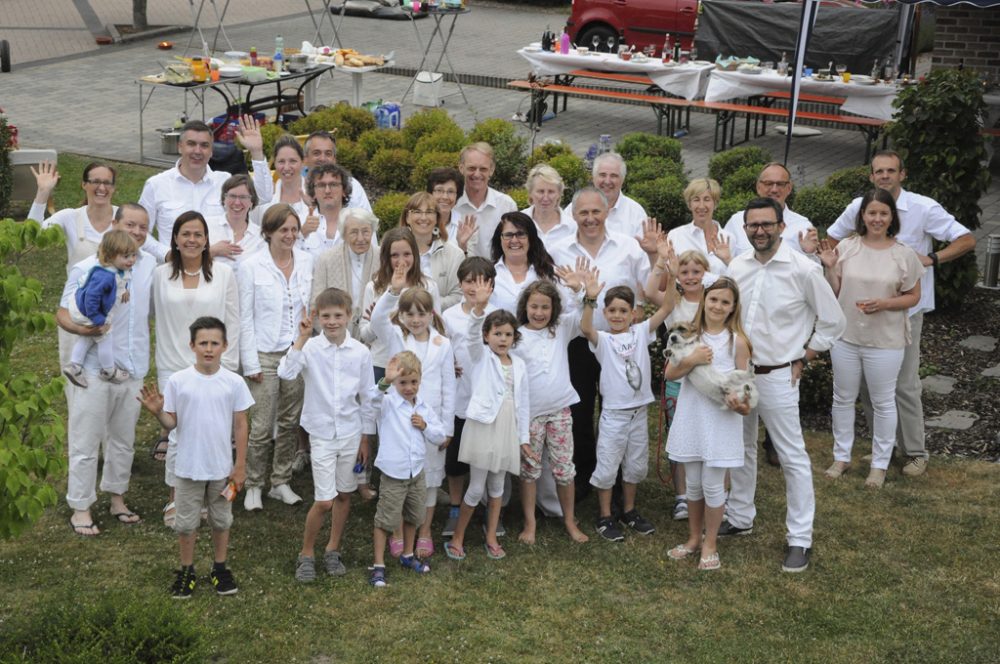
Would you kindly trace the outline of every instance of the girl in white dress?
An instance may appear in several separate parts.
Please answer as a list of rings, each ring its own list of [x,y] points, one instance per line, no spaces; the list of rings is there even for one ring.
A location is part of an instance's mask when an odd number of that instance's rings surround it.
[[[737,369],[747,370],[751,353],[750,343],[741,326],[738,286],[731,279],[722,277],[706,289],[694,321],[695,330],[701,343],[694,352],[676,364],[672,360],[666,364],[665,379],[682,381],[675,415],[668,437],[667,450],[670,460],[685,464],[689,513],[689,539],[667,552],[672,560],[681,560],[701,550],[700,570],[712,570],[721,567],[716,545],[718,530],[722,521],[725,497],[724,480],[727,468],[742,466],[744,453],[742,416],[750,412],[749,404],[733,393],[727,397],[727,409],[720,410],[717,404],[697,391],[686,379],[687,374],[697,365],[710,364],[718,371],[727,373]],[[704,523],[704,542],[701,534]]]

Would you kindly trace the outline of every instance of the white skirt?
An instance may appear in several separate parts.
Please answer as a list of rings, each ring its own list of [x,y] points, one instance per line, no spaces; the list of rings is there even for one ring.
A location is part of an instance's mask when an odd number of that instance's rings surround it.
[[[520,444],[518,438],[516,411],[513,399],[508,398],[503,401],[495,421],[489,424],[485,424],[472,419],[467,419],[462,432],[458,460],[473,467],[493,472],[505,471],[519,476],[520,466]]]

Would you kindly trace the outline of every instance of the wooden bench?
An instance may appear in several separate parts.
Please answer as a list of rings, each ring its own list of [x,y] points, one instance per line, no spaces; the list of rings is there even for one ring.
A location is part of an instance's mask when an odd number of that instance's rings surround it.
[[[668,135],[672,135],[679,127],[688,128],[689,124],[691,102],[687,100],[652,94],[630,92],[622,90],[608,90],[537,81],[519,80],[508,81],[508,87],[528,91],[532,94],[530,125],[541,124],[543,103],[546,97],[558,95],[595,99],[604,101],[625,102],[635,102],[649,104],[657,118],[657,134],[662,135],[664,120],[666,121]]]
[[[630,74],[583,69],[575,69],[566,74],[560,74],[553,77],[556,85],[573,85],[576,78],[580,78],[643,86],[648,94],[663,94],[647,75],[641,74]],[[556,93],[552,95],[553,101],[553,113],[558,114],[559,95]],[[568,95],[563,95],[562,100],[562,110],[566,111]]]
[[[721,151],[735,145],[734,138],[735,120],[739,114],[744,114],[748,119],[743,143],[750,140],[749,119],[752,115],[787,119],[789,115],[788,109],[780,109],[755,105],[720,102],[699,102],[690,102],[691,106],[701,108],[716,114],[716,120],[714,146],[715,151]],[[796,113],[797,118],[831,123],[859,129],[866,139],[866,149],[863,163],[868,163],[873,146],[887,122],[883,120],[852,115],[821,113],[801,110]],[[883,149],[888,140],[883,136]]]

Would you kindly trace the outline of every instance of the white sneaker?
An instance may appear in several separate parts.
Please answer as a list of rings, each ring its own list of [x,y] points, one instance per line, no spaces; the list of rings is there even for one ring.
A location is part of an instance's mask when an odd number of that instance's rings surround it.
[[[247,487],[244,503],[244,507],[246,511],[258,511],[262,510],[262,504],[261,487]]]
[[[288,505],[296,505],[302,502],[302,498],[296,494],[294,492],[288,484],[280,484],[282,485],[273,486],[269,492],[268,496],[273,499],[281,501]]]

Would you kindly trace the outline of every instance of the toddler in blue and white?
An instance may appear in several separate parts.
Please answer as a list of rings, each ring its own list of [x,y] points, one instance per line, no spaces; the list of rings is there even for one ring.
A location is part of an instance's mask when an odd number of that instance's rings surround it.
[[[73,323],[90,328],[100,328],[100,332],[80,335],[74,345],[69,363],[64,367],[63,372],[72,383],[82,388],[89,386],[82,367],[86,356],[96,344],[100,368],[98,376],[103,380],[118,384],[129,379],[129,373],[115,363],[113,338],[110,334],[112,321],[121,305],[128,301],[133,266],[136,260],[138,248],[134,240],[125,231],[110,231],[103,236],[97,252],[99,264],[90,269],[82,279],[78,289],[69,302],[69,313]]]

